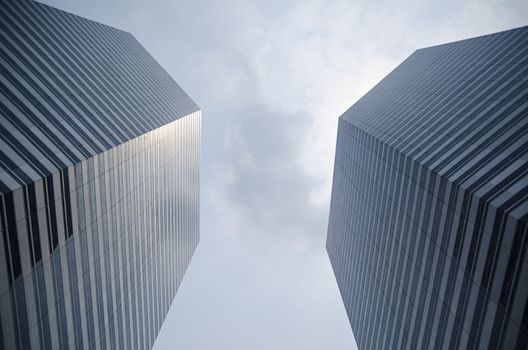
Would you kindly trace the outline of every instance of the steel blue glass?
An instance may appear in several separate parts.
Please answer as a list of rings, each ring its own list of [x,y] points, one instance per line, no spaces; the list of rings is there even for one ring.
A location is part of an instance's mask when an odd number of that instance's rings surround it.
[[[199,172],[201,113],[199,108],[130,34],[32,1],[0,0],[0,220],[0,349],[146,349],[152,346],[199,240]]]
[[[528,345],[528,265],[527,261],[528,227],[528,26],[511,30],[416,51],[340,117],[339,121],[327,244],[327,248],[350,322],[360,349],[526,349]]]

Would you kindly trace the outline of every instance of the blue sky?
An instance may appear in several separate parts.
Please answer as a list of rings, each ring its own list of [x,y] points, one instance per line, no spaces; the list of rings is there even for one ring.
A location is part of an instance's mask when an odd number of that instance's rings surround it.
[[[323,1],[319,0],[289,1],[273,0],[269,1],[63,0],[45,0],[47,4],[131,32],[202,108],[201,219],[201,240],[155,345],[155,349],[227,349],[231,350],[352,349],[356,347],[324,245],[325,241],[337,121],[338,116],[416,49],[525,25],[528,17],[528,1]]]

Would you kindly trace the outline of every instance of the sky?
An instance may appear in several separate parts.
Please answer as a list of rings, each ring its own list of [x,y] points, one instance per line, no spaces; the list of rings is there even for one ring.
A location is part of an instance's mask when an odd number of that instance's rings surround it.
[[[325,244],[338,117],[348,108],[416,49],[508,29],[528,24],[528,1],[497,1],[373,1],[271,0],[267,1],[217,0],[43,0],[47,4],[131,32],[202,109],[201,200],[201,239],[155,344],[154,349],[228,350],[357,349],[325,248]]]

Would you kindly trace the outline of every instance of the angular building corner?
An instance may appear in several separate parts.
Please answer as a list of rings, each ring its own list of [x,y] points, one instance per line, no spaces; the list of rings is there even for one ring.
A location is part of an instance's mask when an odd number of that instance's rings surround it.
[[[327,250],[359,349],[528,349],[528,26],[489,35],[419,50],[415,52],[340,117],[339,121],[327,244]]]
[[[0,0],[0,209],[1,229],[0,252],[0,348],[7,349],[146,349],[152,346],[199,240],[199,203],[200,109],[130,34],[35,2],[24,0]]]

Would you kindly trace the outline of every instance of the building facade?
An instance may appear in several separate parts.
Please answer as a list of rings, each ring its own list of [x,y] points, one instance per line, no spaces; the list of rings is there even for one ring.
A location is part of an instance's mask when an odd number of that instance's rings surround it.
[[[359,349],[528,349],[528,27],[511,30],[416,51],[340,117],[339,121],[327,244],[327,250]]]
[[[0,349],[146,349],[152,346],[199,240],[199,170],[201,113],[199,108],[130,34],[38,3],[25,0],[0,0],[0,207],[1,231],[0,252]]]

